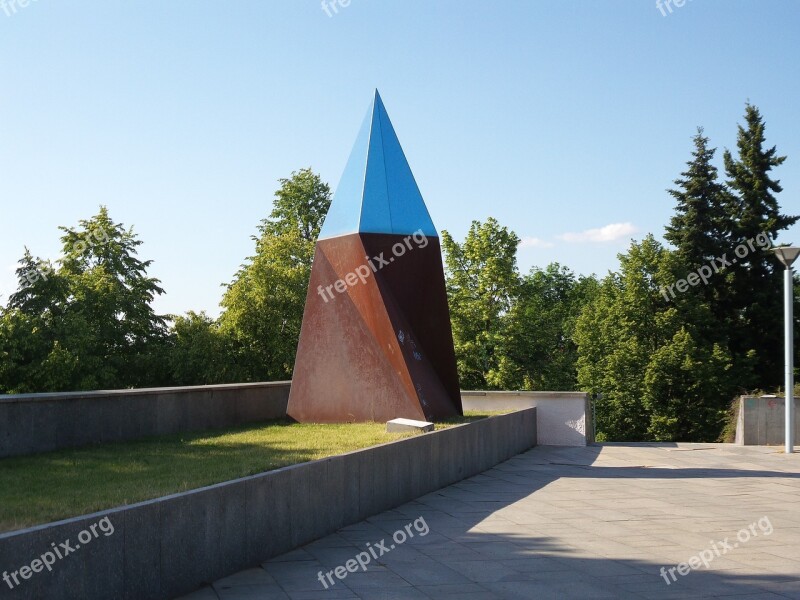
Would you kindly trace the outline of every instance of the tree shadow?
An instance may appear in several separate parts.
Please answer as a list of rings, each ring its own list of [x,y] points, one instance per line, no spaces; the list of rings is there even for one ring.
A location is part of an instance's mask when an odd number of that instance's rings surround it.
[[[261,583],[264,593],[317,593],[326,598],[318,573],[327,573],[382,540],[395,546],[365,569],[334,580],[330,590],[365,598],[436,598],[440,597],[525,599],[542,598],[706,598],[726,596],[753,598],[800,598],[800,565],[782,556],[788,547],[784,541],[774,554],[755,550],[756,544],[774,543],[767,538],[751,542],[751,552],[738,554],[722,549],[707,562],[683,575],[675,567],[713,546],[693,541],[680,544],[664,531],[675,526],[676,516],[654,517],[643,514],[635,520],[651,525],[662,517],[665,530],[646,528],[630,536],[619,525],[632,522],[622,510],[619,521],[614,521],[614,506],[626,507],[626,481],[693,479],[764,478],[800,479],[800,473],[713,467],[681,468],[638,466],[593,466],[604,446],[550,450],[535,448],[483,473],[421,497],[263,564],[266,577]],[[621,480],[616,500],[612,488],[602,488],[611,495],[603,520],[597,520],[566,502],[535,501],[538,509],[524,506],[540,490],[564,478]],[[234,598],[246,581],[253,585],[252,572],[216,581],[213,590],[219,599]],[[399,544],[393,535],[411,525],[416,535]],[[733,538],[753,521],[732,525],[728,535]],[[738,522],[740,517],[724,514],[720,508],[720,521]],[[425,535],[415,528],[422,517],[429,534]],[[588,485],[587,496],[597,486]]]

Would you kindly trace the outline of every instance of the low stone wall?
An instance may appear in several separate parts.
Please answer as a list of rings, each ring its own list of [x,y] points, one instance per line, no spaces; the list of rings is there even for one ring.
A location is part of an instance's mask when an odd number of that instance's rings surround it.
[[[30,454],[103,442],[130,440],[165,434],[220,428],[284,417],[286,413],[290,382],[279,382],[64,393],[50,393],[0,396],[0,457]]]
[[[785,397],[769,397],[741,396],[739,399],[738,414],[735,443],[739,445],[771,445],[782,446],[785,442]],[[800,445],[800,398],[795,398],[795,445]]]
[[[582,392],[494,391],[462,391],[462,404],[464,410],[490,411],[507,410],[517,410],[532,407],[537,407],[538,445],[569,446],[584,446],[595,441],[591,416],[591,404],[589,394]]]
[[[25,455],[104,442],[134,440],[158,435],[223,428],[285,417],[291,381],[183,387],[0,396],[0,457]],[[464,410],[493,411],[539,407],[539,441],[543,445],[583,446],[593,441],[590,399],[582,392],[475,391],[461,391]]]
[[[23,599],[33,598],[97,600],[119,599],[142,600],[170,599],[324,536],[346,526],[483,471],[537,444],[536,409],[526,409],[354,452],[294,466],[162,498],[6,534],[0,534],[0,572],[19,572],[25,566],[27,578],[16,575],[21,584],[11,589],[0,580],[0,598]],[[40,557],[67,540],[74,550],[43,570]]]

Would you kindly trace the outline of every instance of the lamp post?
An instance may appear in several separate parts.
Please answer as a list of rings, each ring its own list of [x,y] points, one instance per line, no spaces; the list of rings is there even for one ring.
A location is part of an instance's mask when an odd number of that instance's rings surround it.
[[[792,453],[794,445],[794,404],[793,391],[794,385],[793,368],[794,364],[793,347],[793,276],[792,265],[800,253],[800,247],[781,247],[773,249],[777,257],[785,267],[784,278],[785,353],[785,453]]]

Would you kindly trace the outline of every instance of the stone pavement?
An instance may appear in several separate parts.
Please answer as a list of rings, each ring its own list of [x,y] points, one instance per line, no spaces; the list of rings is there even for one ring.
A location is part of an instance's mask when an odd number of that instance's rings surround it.
[[[261,568],[244,571],[188,596],[183,600],[362,599],[477,599],[728,598],[739,600],[800,598],[800,455],[783,455],[778,448],[745,447],[717,444],[605,444],[581,448],[537,447],[479,475],[427,495],[264,563]],[[348,572],[344,566],[367,548],[377,548],[383,539],[387,554],[371,560],[366,571]],[[416,535],[397,545],[392,535],[399,530]],[[341,564],[341,580],[332,574],[333,586],[324,576]],[[696,569],[683,565],[684,576],[674,568],[693,559]],[[320,581],[320,571],[328,589]]]

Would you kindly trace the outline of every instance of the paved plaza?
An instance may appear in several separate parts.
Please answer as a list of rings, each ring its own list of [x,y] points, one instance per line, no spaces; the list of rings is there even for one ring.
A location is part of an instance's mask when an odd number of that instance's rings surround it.
[[[183,600],[437,599],[472,600],[484,599],[733,598],[740,600],[800,598],[800,455],[783,455],[779,448],[745,447],[717,444],[608,444],[579,448],[536,447],[484,473],[429,494],[246,571],[219,581]],[[355,562],[357,555],[367,564],[365,573]]]

